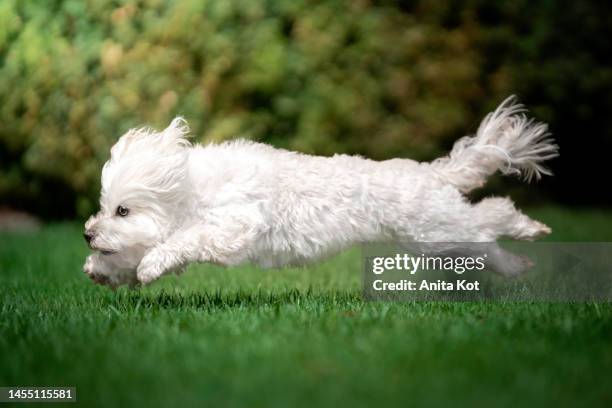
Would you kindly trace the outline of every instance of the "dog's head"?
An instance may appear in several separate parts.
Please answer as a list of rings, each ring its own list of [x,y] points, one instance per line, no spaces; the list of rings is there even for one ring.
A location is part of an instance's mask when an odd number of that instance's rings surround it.
[[[101,183],[100,211],[86,221],[84,236],[90,248],[112,258],[124,267],[136,268],[146,250],[165,239],[179,220],[180,214],[177,210],[186,197],[188,178],[187,160],[189,143],[185,137],[189,130],[186,122],[181,118],[175,118],[165,130],[158,132],[145,128],[131,130],[124,134],[111,149],[111,157],[103,167]]]

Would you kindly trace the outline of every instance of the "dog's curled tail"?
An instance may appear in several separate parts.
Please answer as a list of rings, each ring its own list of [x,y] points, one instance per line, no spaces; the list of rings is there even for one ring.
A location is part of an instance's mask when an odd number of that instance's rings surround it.
[[[527,118],[525,114],[526,110],[522,104],[518,103],[515,96],[510,96],[500,104],[496,110],[488,114],[481,123],[475,136],[468,136],[458,139],[448,157],[437,159],[431,164],[434,171],[458,188],[461,192],[468,192],[485,184],[486,178],[499,169],[503,174],[521,176],[527,181],[538,179],[543,175],[551,175],[550,170],[543,166],[542,162],[558,156],[558,147],[550,136],[547,125]]]

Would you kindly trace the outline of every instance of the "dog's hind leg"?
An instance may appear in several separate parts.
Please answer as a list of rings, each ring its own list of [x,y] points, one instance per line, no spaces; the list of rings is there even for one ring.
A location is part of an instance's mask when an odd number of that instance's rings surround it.
[[[497,243],[486,244],[486,266],[490,268],[496,272],[505,276],[516,276],[520,275],[529,269],[535,264],[531,261],[527,256],[513,253],[500,247]]]
[[[528,217],[517,209],[509,198],[501,197],[495,197],[487,198],[475,204],[470,203],[465,196],[452,186],[448,185],[432,185],[431,189],[423,190],[418,206],[413,205],[403,214],[392,213],[393,217],[387,221],[388,227],[393,229],[393,238],[399,242],[494,242],[503,237],[529,241],[551,233],[550,228],[543,224]],[[411,196],[407,196],[406,201],[410,200]]]
[[[486,268],[502,275],[507,276],[516,276],[521,274],[533,266],[533,263],[527,256],[513,253],[503,248],[496,242],[451,242],[447,243],[411,243],[400,246],[409,253],[431,256],[458,258],[469,257],[473,259],[482,258]]]
[[[500,237],[507,237],[520,240],[526,240],[530,241],[546,235],[551,232],[550,228],[544,224],[530,218],[514,207],[510,199],[499,197],[492,197],[484,199],[472,207],[475,222],[478,227],[479,241],[488,241],[492,242],[496,240]]]
[[[426,201],[429,205],[421,207],[419,212],[406,221],[395,225],[395,237],[402,247],[429,255],[442,255],[455,257],[464,256],[480,256],[487,252],[486,265],[498,273],[508,276],[518,275],[528,269],[532,262],[526,257],[512,253],[500,247],[496,241],[503,236],[523,240],[531,240],[551,232],[547,226],[526,216],[516,209],[508,198],[497,197],[487,198],[476,204],[472,204],[455,188],[448,186],[434,189],[428,192]]]

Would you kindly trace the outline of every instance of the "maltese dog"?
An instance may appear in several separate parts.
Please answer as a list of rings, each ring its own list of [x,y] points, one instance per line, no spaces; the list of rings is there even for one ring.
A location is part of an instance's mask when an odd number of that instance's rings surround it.
[[[398,158],[379,162],[357,156],[337,155],[330,157],[311,156],[245,140],[236,140],[218,144],[192,145],[186,138],[189,131],[186,121],[179,116],[160,132],[146,128],[132,129],[122,136],[111,149],[111,157],[102,168],[100,210],[86,222],[84,237],[93,252],[86,260],[83,271],[96,282],[111,286],[147,284],[170,272],[179,273],[190,263],[201,262],[230,265],[252,262],[264,267],[299,265],[326,257],[357,243],[376,242],[417,243],[422,242],[494,242],[501,237],[530,241],[551,232],[547,226],[522,214],[508,198],[494,197],[472,204],[464,195],[484,185],[487,177],[496,172],[521,176],[528,181],[551,173],[541,163],[556,156],[558,148],[549,137],[546,125],[526,118],[524,106],[511,97],[484,118],[475,135],[458,139],[448,156],[426,163]],[[507,275],[519,274],[527,266],[499,248],[493,255],[492,268]]]

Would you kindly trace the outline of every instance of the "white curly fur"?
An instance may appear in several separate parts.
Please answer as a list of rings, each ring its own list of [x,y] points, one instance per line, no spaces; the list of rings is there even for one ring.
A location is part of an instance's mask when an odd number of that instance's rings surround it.
[[[94,253],[87,258],[84,270],[96,282],[111,285],[148,283],[169,272],[178,272],[191,262],[208,262],[229,265],[251,262],[267,267],[302,264],[336,253],[354,244],[366,242],[493,242],[500,237],[530,240],[551,232],[548,227],[523,215],[508,198],[487,198],[473,205],[461,194],[483,185],[489,175],[499,170],[506,174],[522,174],[527,180],[551,173],[540,163],[557,155],[557,148],[548,136],[547,127],[526,118],[523,107],[510,97],[483,120],[475,136],[462,138],[456,143],[449,156],[430,163],[420,163],[406,159],[395,159],[379,162],[355,156],[337,155],[330,157],[311,156],[243,140],[193,147],[186,138],[188,127],[183,118],[175,118],[165,131],[157,132],[146,128],[131,130],[121,137],[111,150],[111,157],[102,170],[101,210],[85,224]],[[522,267],[499,251],[496,268],[506,274],[519,273]],[[127,208],[130,213],[123,217],[117,213],[118,205]]]

